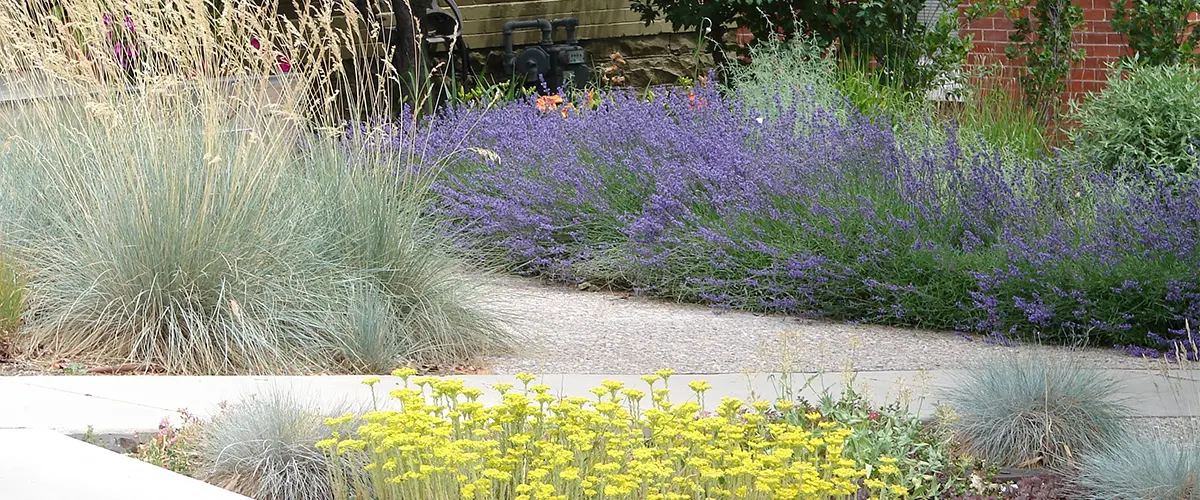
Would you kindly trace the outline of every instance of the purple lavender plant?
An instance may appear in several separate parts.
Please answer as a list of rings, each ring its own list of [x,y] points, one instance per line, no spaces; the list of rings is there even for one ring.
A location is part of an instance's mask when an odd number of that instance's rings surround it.
[[[580,104],[568,109],[540,110],[528,100],[488,109],[454,108],[427,122],[403,125],[392,140],[414,152],[423,168],[444,168],[435,188],[437,209],[474,256],[523,274],[537,274],[568,281],[586,279],[614,282],[653,294],[734,308],[980,333],[995,343],[1015,338],[1083,345],[1116,345],[1155,350],[1182,345],[1184,322],[1200,317],[1200,181],[1170,181],[1141,174],[1103,172],[1057,160],[1013,160],[999,151],[962,149],[952,128],[945,142],[905,150],[890,129],[851,111],[813,106],[799,92],[766,109],[747,107],[737,92],[698,87],[657,89],[650,100],[621,92],[604,93],[596,109]]]

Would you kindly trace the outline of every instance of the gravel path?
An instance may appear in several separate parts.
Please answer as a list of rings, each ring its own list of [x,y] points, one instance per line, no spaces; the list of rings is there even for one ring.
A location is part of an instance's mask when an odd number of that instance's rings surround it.
[[[715,313],[705,306],[667,302],[620,293],[580,291],[572,287],[546,284],[538,280],[503,276],[488,276],[486,287],[499,309],[511,317],[515,330],[525,337],[526,350],[512,357],[484,360],[490,370],[501,375],[526,371],[537,373],[644,374],[665,366],[686,374],[761,372],[779,371],[786,361],[793,370],[804,372],[844,370],[849,362],[858,371],[967,368],[1001,351],[1031,350],[1078,359],[1098,368],[1138,369],[1147,367],[1147,362],[1109,349],[1070,350],[1063,347],[1029,345],[1015,348],[970,341],[952,333],[858,325],[738,312]]]

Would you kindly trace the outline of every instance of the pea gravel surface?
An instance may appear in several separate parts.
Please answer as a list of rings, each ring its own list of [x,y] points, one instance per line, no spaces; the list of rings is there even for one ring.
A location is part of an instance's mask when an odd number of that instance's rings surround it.
[[[1024,344],[1013,347],[987,343],[981,338],[966,339],[956,333],[861,325],[735,311],[717,312],[707,306],[672,302],[607,291],[584,291],[569,285],[551,284],[535,279],[490,275],[483,278],[488,302],[506,317],[514,332],[520,336],[522,348],[512,356],[479,360],[485,369],[498,374],[522,373],[644,374],[667,366],[682,374],[749,373],[774,373],[786,368],[796,372],[960,369],[969,368],[996,353],[1018,351],[1070,358],[1101,369],[1143,369],[1150,363],[1109,348],[1088,349]]]

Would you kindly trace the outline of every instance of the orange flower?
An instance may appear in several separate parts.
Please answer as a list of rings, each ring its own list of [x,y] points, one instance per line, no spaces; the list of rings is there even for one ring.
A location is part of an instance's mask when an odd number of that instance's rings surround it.
[[[538,110],[544,112],[557,108],[557,106],[563,102],[563,98],[558,95],[551,95],[549,96],[543,96],[538,98],[536,104]]]

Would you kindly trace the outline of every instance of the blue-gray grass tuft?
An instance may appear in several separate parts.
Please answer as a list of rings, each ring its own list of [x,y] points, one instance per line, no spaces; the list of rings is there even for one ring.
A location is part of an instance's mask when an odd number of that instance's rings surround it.
[[[258,500],[317,500],[334,498],[328,472],[330,458],[315,447],[315,442],[328,437],[329,429],[323,422],[325,418],[362,410],[345,405],[323,408],[306,401],[296,394],[278,389],[246,398],[227,406],[200,428],[199,452],[203,463],[198,475],[206,481]]]
[[[956,418],[948,423],[965,452],[998,466],[1032,466],[1055,467],[1071,462],[1077,455],[1103,447],[1123,433],[1123,418],[1129,415],[1128,407],[1114,398],[1119,385],[1101,372],[1087,369],[1069,360],[1051,360],[1032,356],[1011,354],[999,356],[968,372],[956,387],[947,391],[947,400],[955,410]]]
[[[425,213],[431,169],[416,173],[404,167],[413,145],[386,156],[326,128],[323,96],[337,91],[322,68],[339,48],[328,12],[305,18],[299,27],[279,20],[268,7],[238,4],[219,11],[162,9],[145,0],[63,0],[62,9],[78,20],[63,26],[60,18],[27,16],[19,2],[0,3],[0,78],[10,91],[56,90],[62,96],[30,98],[0,111],[0,234],[30,272],[25,295],[29,313],[16,341],[33,354],[151,363],[175,373],[210,374],[241,373],[384,372],[408,359],[448,363],[507,350],[513,341],[500,322],[486,310],[442,233]],[[113,39],[110,11],[131,13],[118,23],[138,42],[139,63],[129,67],[129,52],[96,50]],[[296,48],[284,73],[262,43],[277,38],[280,49]],[[89,63],[66,64],[87,52]]]
[[[1132,500],[1149,499],[1200,500],[1200,441],[1178,442],[1130,435],[1109,445],[1081,457],[1074,482],[1085,498],[1092,500]]]

